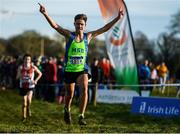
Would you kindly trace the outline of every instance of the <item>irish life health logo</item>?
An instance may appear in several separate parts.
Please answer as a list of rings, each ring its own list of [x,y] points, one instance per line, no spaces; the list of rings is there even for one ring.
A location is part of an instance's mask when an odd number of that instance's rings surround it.
[[[148,114],[148,115],[159,116],[180,116],[180,100],[175,98],[166,98],[150,97],[133,97],[132,110],[133,113]]]
[[[124,29],[121,29],[117,26],[116,25],[113,29],[112,34],[110,38],[111,45],[112,44],[115,46],[119,46],[124,44],[127,38],[127,37],[126,33]]]
[[[139,110],[140,113],[145,113],[146,107],[146,102],[141,102],[141,104]]]

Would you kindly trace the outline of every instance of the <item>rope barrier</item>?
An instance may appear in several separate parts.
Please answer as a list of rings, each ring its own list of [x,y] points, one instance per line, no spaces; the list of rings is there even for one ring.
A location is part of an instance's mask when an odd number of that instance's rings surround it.
[[[180,86],[180,83],[166,84],[142,84],[138,85],[132,84],[134,85],[130,85],[124,84],[126,85],[120,84],[105,84],[99,83],[98,85],[106,86],[119,87],[158,87],[167,86],[165,87],[169,86],[174,87]],[[60,84],[56,83],[58,84],[39,84],[37,85],[44,86],[64,86],[64,84]],[[89,84],[89,86],[95,86],[95,84]]]

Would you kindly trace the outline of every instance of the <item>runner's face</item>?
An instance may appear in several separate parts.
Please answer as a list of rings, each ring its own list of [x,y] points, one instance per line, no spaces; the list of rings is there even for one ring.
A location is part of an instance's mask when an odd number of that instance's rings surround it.
[[[25,57],[24,60],[25,65],[26,64],[30,64],[31,62],[31,57]]]
[[[80,19],[76,20],[74,24],[75,26],[76,32],[81,32],[79,31],[83,32],[85,29],[86,24],[84,20],[83,19]]]

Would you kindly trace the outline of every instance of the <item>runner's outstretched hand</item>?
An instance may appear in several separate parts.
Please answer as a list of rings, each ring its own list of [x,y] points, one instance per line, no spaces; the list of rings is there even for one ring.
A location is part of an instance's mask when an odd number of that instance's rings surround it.
[[[46,15],[44,14],[48,14],[46,8],[42,5],[39,3],[38,3],[40,7],[39,11],[43,14]]]
[[[124,12],[122,8],[119,8],[118,16],[119,20],[122,16],[123,18]]]

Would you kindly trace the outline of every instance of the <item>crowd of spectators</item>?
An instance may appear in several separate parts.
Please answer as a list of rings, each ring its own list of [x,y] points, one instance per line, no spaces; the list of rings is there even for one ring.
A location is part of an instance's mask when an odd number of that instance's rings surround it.
[[[63,97],[65,93],[65,90],[63,84],[64,57],[63,59],[63,57],[56,58],[58,57],[44,57],[38,56],[40,57],[34,57],[33,59],[33,63],[41,70],[42,74],[43,74],[36,87],[35,95],[37,99],[38,98],[46,100],[53,103],[58,95],[59,104],[63,102]],[[166,83],[167,83],[167,79],[169,79],[169,73],[170,73],[165,63],[163,62],[158,65],[155,65],[147,60],[145,60],[143,64],[138,64],[138,68],[139,80],[140,84],[156,84],[160,83],[162,86],[159,87],[159,92],[164,93],[166,88],[162,85]],[[91,89],[93,89],[96,84],[108,85],[108,88],[111,88],[110,84],[111,85],[115,84],[114,70],[110,62],[107,58],[104,57],[100,59],[94,58],[93,60],[90,64],[90,72],[92,76],[91,83],[90,82]],[[7,88],[14,89],[18,89],[18,83],[16,79],[16,75],[18,66],[22,63],[22,58],[21,56],[17,57],[6,56],[2,56],[0,60],[0,83],[1,89],[5,90]],[[144,86],[146,87],[140,87],[141,90],[148,90],[152,92],[153,88],[152,86],[148,87]],[[179,74],[178,69],[176,75],[177,78],[175,82],[179,82]],[[78,96],[79,95],[78,88],[75,94]],[[178,95],[179,97],[180,92],[178,87],[177,89]],[[94,90],[92,90],[92,96],[93,94]]]
[[[63,84],[64,57],[56,58],[58,57],[43,57],[39,56],[41,57],[34,57],[33,60],[33,64],[37,66],[38,68],[42,73],[43,74],[36,87],[35,96],[35,97],[40,99],[42,98],[50,102],[55,102],[56,96],[60,97],[58,98],[59,102],[63,102],[63,97],[65,93]],[[22,56],[17,57],[7,56],[3,56],[0,60],[0,83],[1,89],[5,90],[6,89],[18,89],[18,82],[16,79],[16,75],[18,67],[22,62]],[[105,84],[111,83],[109,82],[113,81],[114,83],[113,76],[111,71],[111,67],[110,62],[107,58],[102,58],[101,62],[97,59],[93,59],[95,60],[91,63],[90,68],[92,76],[92,80],[91,81],[93,85],[95,82]],[[79,94],[78,87],[76,93],[77,97]]]
[[[170,72],[165,62],[163,61],[157,65],[156,65],[151,62],[147,60],[145,60],[144,63],[138,65],[138,67],[139,81],[141,85],[146,85],[140,87],[140,90],[147,90],[151,92],[152,92],[153,88],[154,88],[153,84],[161,84],[159,85],[158,85],[159,93],[164,94],[166,89],[165,83],[166,84],[173,83],[179,83],[179,73],[180,69],[177,69],[173,78],[170,76]],[[177,94],[179,90],[179,86],[177,86]],[[145,86],[148,85],[150,86]]]

